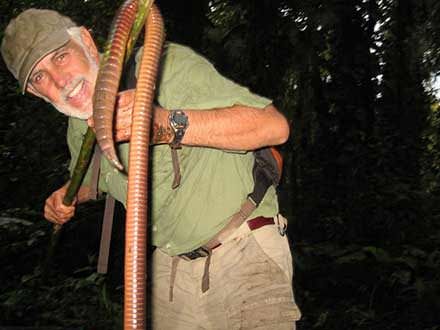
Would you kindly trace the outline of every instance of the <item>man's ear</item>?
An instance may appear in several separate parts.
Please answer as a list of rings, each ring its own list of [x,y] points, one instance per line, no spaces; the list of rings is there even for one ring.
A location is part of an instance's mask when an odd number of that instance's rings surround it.
[[[26,92],[27,92],[35,96],[40,97],[42,96],[38,93],[38,92],[32,85],[32,84],[28,82],[26,88]]]
[[[45,102],[50,103],[52,102],[48,99],[48,98],[44,96],[40,93],[33,87],[31,83],[28,83],[26,87],[26,92],[30,93],[31,94],[44,100]]]
[[[88,30],[84,27],[80,27],[81,33],[81,38],[84,44],[87,48],[89,52],[90,55],[95,59],[96,63],[99,63],[99,55],[98,50],[94,41],[93,38]]]

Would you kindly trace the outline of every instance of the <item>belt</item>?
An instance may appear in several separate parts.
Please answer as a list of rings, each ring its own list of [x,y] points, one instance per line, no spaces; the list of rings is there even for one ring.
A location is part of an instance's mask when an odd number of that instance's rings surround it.
[[[202,257],[206,257],[210,255],[211,251],[219,247],[222,243],[218,239],[219,235],[215,235],[209,242],[202,246],[192,251],[178,255],[183,259],[188,261],[196,259]],[[275,224],[274,219],[260,216],[255,218],[254,218],[247,221],[247,224],[250,230],[252,231],[267,225]]]

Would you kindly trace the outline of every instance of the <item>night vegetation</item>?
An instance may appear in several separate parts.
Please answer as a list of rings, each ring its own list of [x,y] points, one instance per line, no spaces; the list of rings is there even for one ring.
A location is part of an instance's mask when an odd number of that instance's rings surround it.
[[[285,158],[284,176],[279,191],[282,212],[288,217],[296,269],[295,284],[297,301],[303,313],[298,329],[440,330],[440,92],[435,90],[435,80],[440,81],[440,2],[433,0],[239,0],[187,1],[156,0],[166,19],[167,39],[189,45],[211,60],[220,72],[260,94],[270,97],[291,122],[290,140],[280,148]],[[53,258],[47,258],[52,226],[41,217],[44,200],[67,180],[68,151],[65,140],[66,119],[42,101],[21,94],[15,80],[0,60],[0,166],[0,280],[0,327],[38,327],[42,329],[121,329],[123,247],[123,209],[119,206],[113,237],[109,275],[97,275],[96,270],[103,201],[81,205],[74,219],[64,227]],[[25,9],[32,7],[56,9],[72,17],[77,23],[89,27],[101,46],[104,42],[109,25],[120,1],[2,0],[0,4],[0,38],[9,20]]]

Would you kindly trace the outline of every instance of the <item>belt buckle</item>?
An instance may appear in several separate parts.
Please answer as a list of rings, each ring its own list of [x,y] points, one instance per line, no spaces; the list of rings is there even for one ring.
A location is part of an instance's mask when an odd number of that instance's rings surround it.
[[[206,248],[202,246],[192,251],[178,255],[180,257],[185,260],[188,261],[194,260],[201,257],[207,257],[210,253],[210,251]]]

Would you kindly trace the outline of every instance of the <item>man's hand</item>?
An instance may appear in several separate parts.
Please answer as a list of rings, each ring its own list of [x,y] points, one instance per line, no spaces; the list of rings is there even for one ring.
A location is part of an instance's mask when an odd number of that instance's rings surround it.
[[[51,194],[46,200],[44,208],[44,217],[49,221],[55,224],[63,224],[70,220],[74,215],[77,203],[77,199],[75,198],[71,206],[65,206],[63,203],[63,199],[66,193],[68,185],[67,184],[62,187]]]
[[[131,132],[132,111],[133,111],[135,96],[135,89],[131,89],[119,93],[117,97],[116,103],[114,135],[115,142],[125,142],[130,140]],[[168,118],[169,112],[165,109],[155,104],[153,112],[153,121],[151,139],[150,144],[165,144],[170,143],[173,139],[174,135],[168,123]],[[90,127],[94,128],[93,117],[90,117],[87,122]]]
[[[131,89],[126,91],[120,92],[117,97],[116,104],[115,122],[114,133],[115,142],[124,142],[130,140],[131,128],[131,122],[133,106],[134,106],[135,89]],[[94,128],[93,117],[90,117],[87,122],[90,127]]]
[[[115,118],[115,126],[114,130],[115,134],[115,142],[121,142],[127,141],[130,139],[131,131],[131,127],[132,113],[134,104],[135,94],[135,88],[130,90],[124,91],[119,93],[117,99],[116,111]]]

